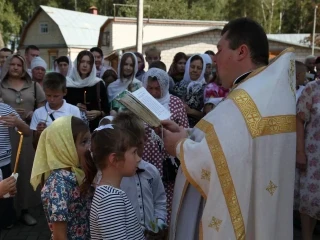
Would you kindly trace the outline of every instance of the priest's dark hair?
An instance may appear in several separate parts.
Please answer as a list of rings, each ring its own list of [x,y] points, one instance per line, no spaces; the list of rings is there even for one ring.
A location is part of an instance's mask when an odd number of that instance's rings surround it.
[[[221,33],[221,35],[227,34],[226,38],[229,42],[230,49],[234,50],[244,44],[249,48],[251,56],[252,62],[257,65],[267,65],[269,61],[269,45],[268,41],[267,36],[263,28],[260,24],[253,20],[248,18],[240,18],[232,20],[227,24],[226,24]]]

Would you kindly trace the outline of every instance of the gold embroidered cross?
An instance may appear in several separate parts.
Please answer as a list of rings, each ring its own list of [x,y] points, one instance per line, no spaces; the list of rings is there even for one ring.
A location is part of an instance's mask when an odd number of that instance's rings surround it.
[[[271,195],[272,197],[273,195],[276,190],[278,186],[276,186],[271,180],[270,182],[266,189]]]
[[[236,97],[239,102],[245,102],[249,99],[245,96],[240,96]]]
[[[215,229],[218,233],[222,222],[222,220],[220,220],[214,217],[212,217],[212,220],[208,227]]]
[[[211,172],[207,170],[203,169],[202,170],[201,175],[201,179],[202,179],[210,181],[210,178]]]
[[[250,123],[253,123],[260,120],[261,117],[257,114],[255,113],[251,113],[247,115],[248,119]]]

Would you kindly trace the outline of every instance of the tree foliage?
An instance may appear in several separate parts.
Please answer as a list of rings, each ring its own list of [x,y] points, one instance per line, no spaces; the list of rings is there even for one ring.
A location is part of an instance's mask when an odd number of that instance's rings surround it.
[[[152,18],[169,19],[218,20],[230,20],[239,17],[249,17],[258,21],[265,29],[267,33],[309,33],[312,31],[314,6],[310,0],[289,0],[285,1],[279,0],[217,0],[213,1],[203,0],[144,0],[144,5],[150,5],[150,9],[146,7],[144,9],[144,16]],[[43,5],[85,12],[93,5],[99,9],[99,14],[110,16],[114,15],[118,16],[135,17],[137,13],[137,8],[128,6],[117,6],[114,14],[114,4],[126,4],[137,5],[137,0],[35,0],[0,0],[0,9],[3,13],[0,17],[0,30],[6,43],[12,35],[17,35],[23,24],[27,22],[37,9],[39,5]],[[320,21],[316,28],[320,30]],[[320,8],[317,17],[320,19]]]
[[[0,0],[0,12],[3,14],[0,14],[0,30],[2,37],[2,41],[4,42],[0,45],[3,45],[9,42],[12,37],[17,35],[19,32],[21,24],[22,23],[19,15],[15,13],[15,11],[11,2],[9,1],[4,0]]]

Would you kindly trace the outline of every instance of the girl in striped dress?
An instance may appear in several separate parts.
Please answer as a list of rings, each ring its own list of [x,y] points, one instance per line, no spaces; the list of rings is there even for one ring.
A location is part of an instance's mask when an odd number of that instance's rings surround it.
[[[144,239],[143,231],[139,223],[134,209],[124,191],[120,190],[120,184],[123,177],[128,177],[133,176],[136,172],[137,167],[141,159],[138,154],[140,148],[143,143],[138,140],[143,139],[144,133],[144,129],[135,132],[122,129],[116,125],[108,124],[96,129],[92,136],[91,149],[93,161],[90,165],[86,166],[86,182],[92,182],[97,172],[97,168],[101,170],[102,176],[100,181],[96,189],[91,207],[90,218],[91,240],[99,239],[136,240]]]

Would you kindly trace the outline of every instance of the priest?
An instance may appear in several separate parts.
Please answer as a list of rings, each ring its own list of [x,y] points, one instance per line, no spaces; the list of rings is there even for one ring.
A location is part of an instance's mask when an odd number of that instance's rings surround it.
[[[177,176],[173,201],[170,231],[170,240],[218,239],[279,240],[293,240],[292,219],[296,144],[295,101],[295,62],[293,49],[287,49],[268,64],[269,54],[267,37],[262,27],[256,22],[247,18],[240,18],[231,21],[224,27],[215,58],[217,72],[224,88],[232,88],[228,96],[209,113],[189,132],[170,121],[163,121],[165,147],[169,154],[178,157],[182,162]]]

